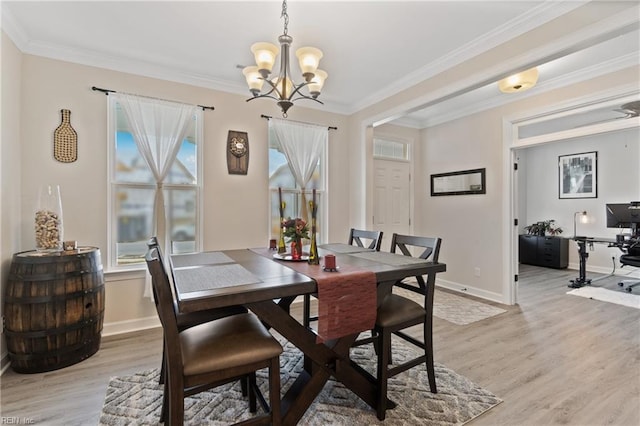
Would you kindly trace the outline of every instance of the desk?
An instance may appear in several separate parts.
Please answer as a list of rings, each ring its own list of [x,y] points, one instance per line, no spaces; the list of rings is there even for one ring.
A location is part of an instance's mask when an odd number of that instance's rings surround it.
[[[253,312],[263,321],[300,349],[309,361],[305,369],[284,395],[282,402],[283,425],[296,425],[332,375],[375,410],[376,406],[377,388],[373,377],[349,359],[349,350],[358,335],[352,335],[320,344],[316,343],[316,334],[305,327],[289,314],[289,306],[298,295],[317,293],[316,281],[287,267],[287,262],[272,260],[247,249],[243,250],[225,250],[209,257],[219,265],[239,265],[256,278],[252,283],[250,278],[234,284],[232,276],[228,285],[212,278],[208,289],[205,281],[197,291],[183,291],[190,280],[207,276],[206,269],[211,267],[203,253],[193,254],[193,262],[189,263],[189,256],[180,255],[181,266],[174,265],[175,284],[177,289],[178,309],[184,313],[232,305],[243,305]],[[446,271],[446,265],[407,257],[406,264],[402,264],[400,256],[382,252],[346,254],[320,249],[319,254],[335,253],[337,265],[349,265],[373,272],[377,281],[377,300],[378,306],[397,280],[416,275],[427,275],[427,285],[435,285],[436,273]]]
[[[590,284],[593,280],[586,278],[586,263],[589,255],[586,248],[587,244],[599,243],[608,244],[609,247],[615,246],[617,247],[619,243],[615,239],[609,238],[575,236],[570,238],[578,243],[579,263],[579,277],[570,281],[569,288],[579,288]]]

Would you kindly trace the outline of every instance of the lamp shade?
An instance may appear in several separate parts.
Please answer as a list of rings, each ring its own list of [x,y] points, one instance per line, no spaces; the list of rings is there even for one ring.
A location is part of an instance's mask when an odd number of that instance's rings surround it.
[[[314,76],[308,86],[308,89],[310,93],[314,98],[318,96],[321,91],[325,81],[328,75],[325,71],[318,69],[315,72]]]
[[[513,93],[527,90],[533,87],[536,83],[538,79],[538,71],[536,67],[508,77],[498,82],[499,90],[504,93]]]
[[[319,65],[319,62],[323,55],[322,51],[316,48],[312,47],[302,47],[296,50],[296,55],[298,59],[300,68],[304,76],[310,74],[314,74]]]
[[[265,77],[272,71],[275,59],[279,52],[279,47],[271,43],[264,42],[260,42],[252,45],[251,50],[254,55],[255,59],[258,69],[261,73]]]
[[[259,93],[261,90],[264,83],[264,79],[262,79],[257,66],[248,66],[243,69],[243,73],[245,77],[250,90],[253,93]]]

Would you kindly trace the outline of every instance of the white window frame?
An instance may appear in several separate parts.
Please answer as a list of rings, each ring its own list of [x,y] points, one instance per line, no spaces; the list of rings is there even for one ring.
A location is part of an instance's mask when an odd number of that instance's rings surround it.
[[[117,215],[113,201],[114,188],[119,187],[149,189],[157,185],[153,183],[144,184],[134,183],[119,183],[115,182],[116,148],[115,142],[117,127],[117,114],[114,113],[117,100],[112,96],[107,96],[108,150],[107,209],[107,241],[108,245],[106,267],[107,272],[111,271],[146,270],[146,265],[144,261],[134,264],[118,265],[117,258],[117,232],[118,228]],[[202,251],[203,245],[203,216],[202,212],[203,206],[203,139],[204,135],[203,128],[203,113],[200,109],[196,120],[195,139],[196,147],[197,181],[195,185],[163,183],[163,189],[173,189],[196,188],[196,219],[195,242],[196,251]],[[169,222],[167,219],[165,235],[170,236],[169,229]]]
[[[328,241],[328,217],[329,207],[328,174],[329,170],[328,163],[328,147],[330,137],[328,137],[326,142],[323,147],[320,161],[321,183],[323,188],[317,188],[316,192],[322,200],[318,204],[319,210],[318,221],[317,225],[320,231],[317,236],[317,243],[321,244]],[[278,188],[272,188],[270,176],[268,176],[269,196],[268,201],[269,209],[268,225],[269,233],[271,234],[271,225],[274,219],[272,215],[271,203],[272,197],[277,196]],[[296,189],[282,188],[283,193],[290,193],[301,194],[302,190],[296,183]],[[307,201],[311,200],[312,193],[312,189],[305,189],[305,194],[307,194]],[[271,149],[271,134],[267,130],[268,145],[268,149]],[[270,238],[278,239],[279,235],[271,235]],[[291,213],[286,216],[295,216]],[[309,222],[309,231],[311,225]]]

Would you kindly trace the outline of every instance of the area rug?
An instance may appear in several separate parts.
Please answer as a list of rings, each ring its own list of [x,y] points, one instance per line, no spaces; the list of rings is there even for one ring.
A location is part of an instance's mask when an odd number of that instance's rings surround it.
[[[621,290],[619,291],[611,290],[600,287],[585,286],[568,291],[567,294],[579,296],[601,301],[618,304],[638,309],[640,309],[640,295],[632,294]]]
[[[365,425],[378,424],[403,426],[412,425],[462,425],[502,402],[498,397],[437,362],[435,366],[438,394],[430,394],[426,370],[418,366],[389,380],[389,397],[399,405],[395,408],[387,411],[386,422],[378,421],[375,412],[354,394],[333,380],[329,381],[299,423],[303,425]],[[99,424],[112,426],[127,425],[158,425],[162,401],[162,389],[158,382],[159,369],[154,369],[127,376],[112,378],[108,385]],[[185,398],[185,425],[220,425],[233,423],[250,417],[247,400],[242,397],[238,382]],[[281,359],[281,385],[283,390],[287,390],[302,369],[302,354],[292,345],[286,342]],[[352,350],[352,359],[370,371],[374,370],[376,357],[371,347],[361,346]],[[394,342],[393,361],[400,362],[415,354],[414,350],[399,342]],[[264,395],[268,395],[266,369],[258,372],[258,379]]]
[[[437,317],[458,325],[466,325],[492,317],[507,311],[503,309],[464,297],[458,296],[445,291],[440,291],[436,290],[434,297],[433,315]],[[423,303],[423,298],[417,294],[402,288],[397,288],[393,292],[411,298],[421,304]]]

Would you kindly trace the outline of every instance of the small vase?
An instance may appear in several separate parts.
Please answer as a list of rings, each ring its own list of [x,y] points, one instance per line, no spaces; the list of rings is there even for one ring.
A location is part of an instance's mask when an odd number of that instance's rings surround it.
[[[284,219],[280,218],[280,225],[281,223],[279,237],[277,248],[279,254],[283,254],[286,253],[286,247],[284,237],[284,233],[282,224]]]
[[[311,240],[309,252],[308,263],[312,265],[319,265],[319,258],[317,248],[315,226],[313,226],[312,229]]]
[[[299,260],[301,257],[301,241],[298,239],[291,241],[291,256],[293,260]]]
[[[36,250],[40,252],[56,252],[63,250],[63,230],[62,207],[59,185],[44,185],[40,190],[35,215],[35,234]]]

